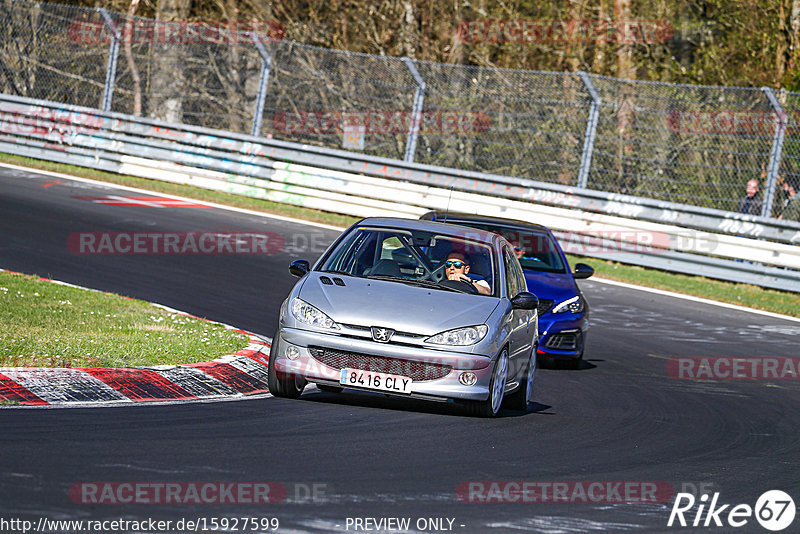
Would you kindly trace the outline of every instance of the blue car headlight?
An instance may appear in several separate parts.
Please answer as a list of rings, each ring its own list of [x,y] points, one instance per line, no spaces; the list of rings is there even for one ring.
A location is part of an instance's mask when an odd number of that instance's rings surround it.
[[[426,339],[425,342],[431,344],[455,346],[465,346],[477,343],[483,339],[488,334],[488,327],[486,324],[454,329],[439,333]]]
[[[295,319],[300,322],[311,326],[339,330],[339,325],[324,313],[312,305],[299,298],[294,298],[290,306],[291,312]]]
[[[565,313],[563,312],[579,313],[584,310],[584,304],[583,299],[579,296],[575,296],[556,305],[553,309],[551,313]]]

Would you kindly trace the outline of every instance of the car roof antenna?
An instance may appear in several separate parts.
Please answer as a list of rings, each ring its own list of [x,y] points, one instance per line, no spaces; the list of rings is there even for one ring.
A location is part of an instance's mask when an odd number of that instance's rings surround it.
[[[446,211],[442,222],[446,222],[449,212],[449,207],[452,196],[454,185],[451,185],[450,192],[446,208]]]

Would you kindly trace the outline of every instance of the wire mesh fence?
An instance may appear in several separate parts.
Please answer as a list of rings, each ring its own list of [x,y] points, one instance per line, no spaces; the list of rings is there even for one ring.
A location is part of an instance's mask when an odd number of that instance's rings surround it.
[[[600,77],[592,77],[602,100],[599,123],[589,183],[591,188],[675,202],[736,211],[748,180],[755,177],[764,185],[767,175],[775,128],[775,115],[763,90],[753,89],[705,87],[629,81]]]
[[[176,122],[446,167],[504,175],[711,208],[780,217],[793,188],[800,191],[800,94],[748,88],[694,86],[623,80],[603,76],[459,66],[329,50],[282,40],[274,25],[241,27],[215,23],[165,23],[97,9],[14,0],[0,0],[0,92]],[[748,180],[758,180],[760,189],[752,201],[743,202]]]

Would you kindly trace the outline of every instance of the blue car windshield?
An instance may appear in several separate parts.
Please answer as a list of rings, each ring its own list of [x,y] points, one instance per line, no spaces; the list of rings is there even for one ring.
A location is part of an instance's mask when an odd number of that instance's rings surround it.
[[[563,273],[568,272],[562,258],[559,245],[551,235],[546,232],[536,230],[502,226],[468,221],[448,221],[448,222],[471,227],[496,233],[501,235],[511,243],[518,255],[519,262],[523,270],[533,270],[537,271]]]
[[[497,295],[496,280],[497,267],[492,247],[485,243],[476,241],[463,236],[445,235],[429,232],[394,229],[361,227],[354,229],[340,241],[324,260],[318,270],[346,274],[351,276],[379,278],[397,281],[428,283],[432,288],[446,290],[446,286],[439,288],[434,285],[447,277],[445,265],[448,259],[463,269],[472,281],[484,280],[492,290],[492,295]]]

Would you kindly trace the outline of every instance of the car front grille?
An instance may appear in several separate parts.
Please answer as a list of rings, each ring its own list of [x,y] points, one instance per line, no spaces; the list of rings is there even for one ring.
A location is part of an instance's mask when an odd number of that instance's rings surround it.
[[[309,347],[309,352],[314,359],[327,366],[337,369],[348,368],[410,377],[413,381],[423,381],[434,380],[442,378],[450,373],[452,366],[447,365],[363,354],[354,352],[317,347]]]
[[[561,332],[551,335],[545,344],[547,348],[563,350],[574,350],[577,348],[578,340],[578,331],[564,331],[566,332]]]
[[[550,310],[554,303],[554,301],[549,299],[540,299],[537,307],[537,311],[539,316]]]

